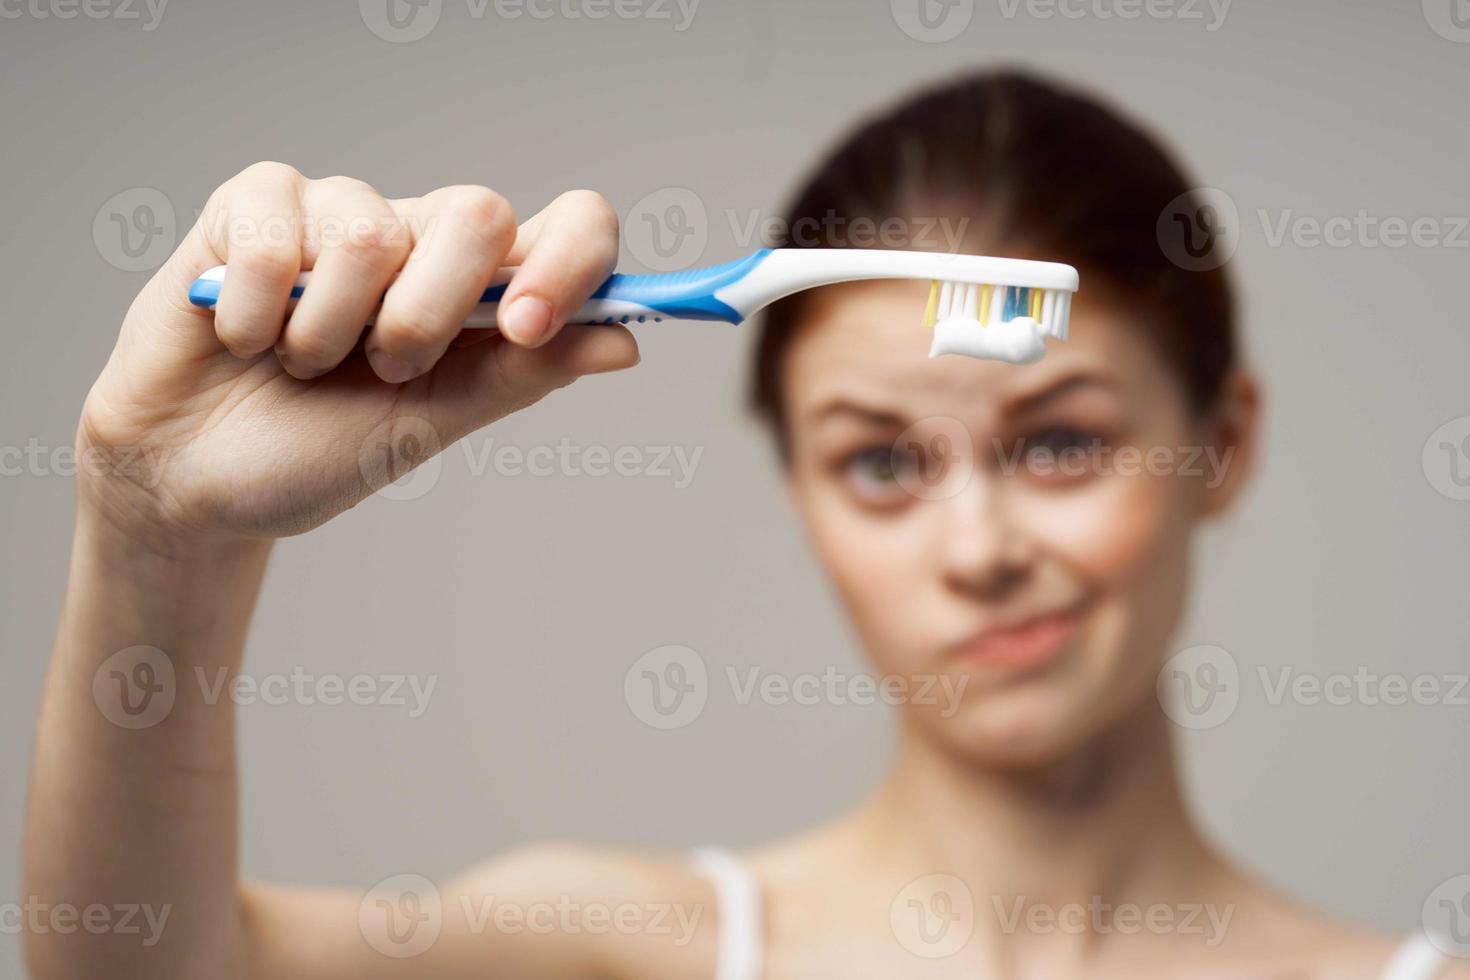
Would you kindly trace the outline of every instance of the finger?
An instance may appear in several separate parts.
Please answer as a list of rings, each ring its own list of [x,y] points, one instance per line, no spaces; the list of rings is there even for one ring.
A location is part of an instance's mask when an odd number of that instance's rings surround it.
[[[366,355],[378,376],[391,383],[400,383],[429,371],[443,354],[479,300],[513,243],[516,218],[508,202],[485,187],[460,186],[441,189],[413,202],[397,202],[405,208],[399,215],[417,229],[419,235],[411,254],[386,296],[366,343]]]
[[[337,177],[308,183],[303,201],[314,235],[306,251],[316,250],[310,286],[293,310],[275,347],[284,368],[296,378],[314,378],[336,367],[352,351],[381,297],[413,248],[410,228],[368,184],[348,178]]]
[[[273,346],[281,330],[290,293],[301,268],[299,205],[302,177],[295,169],[281,164],[270,163],[253,165],[221,189],[222,202],[218,225],[214,228],[215,247],[229,265],[215,312],[215,331],[221,342],[237,356],[251,357]]]
[[[519,346],[534,347],[547,343],[613,271],[619,252],[619,220],[616,212],[602,196],[590,191],[574,191],[561,195],[527,226],[534,243],[526,251],[501,301],[497,318],[501,333]],[[520,250],[522,234],[517,235],[517,245]]]
[[[437,427],[455,440],[497,419],[529,405],[582,376],[626,369],[640,362],[636,339],[624,326],[568,325],[545,345],[527,349],[496,336],[491,342],[449,352],[435,370],[430,411]]]

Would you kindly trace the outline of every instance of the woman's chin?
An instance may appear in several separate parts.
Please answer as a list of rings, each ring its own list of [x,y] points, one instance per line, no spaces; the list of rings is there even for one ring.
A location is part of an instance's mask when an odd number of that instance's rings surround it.
[[[1095,716],[1088,699],[1052,685],[1036,685],[1032,689],[1003,692],[988,692],[966,705],[951,718],[941,721],[942,729],[937,734],[961,755],[987,767],[1018,769],[1043,767],[1071,756],[1106,727],[1104,720]]]

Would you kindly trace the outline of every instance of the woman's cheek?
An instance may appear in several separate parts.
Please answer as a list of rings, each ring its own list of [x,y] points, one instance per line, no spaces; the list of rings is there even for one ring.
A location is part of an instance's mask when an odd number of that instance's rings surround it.
[[[1091,477],[1086,485],[1071,487],[1026,488],[1017,493],[1011,511],[1041,553],[1063,562],[1091,588],[1109,591],[1123,588],[1157,559],[1177,527],[1178,502],[1172,499],[1183,491],[1180,481],[1166,476],[1107,474]]]
[[[916,646],[916,617],[924,614],[920,593],[926,580],[925,560],[934,561],[925,544],[928,535],[921,512],[876,516],[859,508],[837,491],[813,500],[807,516],[817,551],[867,649],[884,674],[908,671],[905,654]]]

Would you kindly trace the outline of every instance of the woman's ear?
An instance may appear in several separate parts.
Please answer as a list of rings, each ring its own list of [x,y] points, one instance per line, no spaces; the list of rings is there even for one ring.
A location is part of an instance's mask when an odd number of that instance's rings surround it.
[[[1218,405],[1201,424],[1204,482],[1203,515],[1214,516],[1224,513],[1235,503],[1254,471],[1259,450],[1261,394],[1260,386],[1253,375],[1243,368],[1236,368],[1227,379]]]

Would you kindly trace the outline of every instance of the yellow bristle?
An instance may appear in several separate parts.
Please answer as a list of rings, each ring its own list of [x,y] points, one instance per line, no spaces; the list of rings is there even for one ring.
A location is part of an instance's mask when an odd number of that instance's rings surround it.
[[[992,286],[986,283],[982,288],[982,293],[977,318],[982,326],[986,325],[990,308]]]
[[[931,280],[931,288],[924,317],[924,326],[930,329],[934,328],[937,318],[937,308],[940,285],[939,280]]]
[[[1037,289],[1032,290],[1030,309],[1030,317],[1039,321],[1043,295],[1043,290]]]

